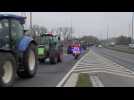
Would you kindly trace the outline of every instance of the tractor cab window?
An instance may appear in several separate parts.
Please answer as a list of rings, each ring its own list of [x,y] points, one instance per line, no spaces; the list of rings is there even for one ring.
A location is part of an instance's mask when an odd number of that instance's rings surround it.
[[[6,47],[4,46],[9,45],[9,24],[7,19],[1,19],[0,22],[0,47],[4,47],[2,46]]]
[[[11,32],[12,40],[13,44],[12,42],[13,45],[17,43],[17,42],[23,35],[23,27],[20,23],[19,21],[15,20],[11,20]]]
[[[9,31],[9,27],[8,20],[4,19],[6,20],[0,20],[0,37],[3,38],[8,35]]]

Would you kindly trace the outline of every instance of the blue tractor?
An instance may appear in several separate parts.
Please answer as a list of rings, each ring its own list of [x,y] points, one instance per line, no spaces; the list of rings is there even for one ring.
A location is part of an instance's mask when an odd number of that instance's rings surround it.
[[[5,14],[1,14],[0,17],[0,87],[7,87],[12,86],[17,74],[20,78],[31,78],[35,76],[37,71],[37,44],[35,40],[31,37],[30,36],[26,36],[25,33],[24,26],[26,17],[19,16],[15,15]]]

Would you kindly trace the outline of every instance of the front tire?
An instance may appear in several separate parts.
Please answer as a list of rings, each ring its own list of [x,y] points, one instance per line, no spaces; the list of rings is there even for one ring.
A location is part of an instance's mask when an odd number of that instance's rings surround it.
[[[22,78],[31,78],[35,76],[37,71],[37,49],[35,45],[34,44],[30,44],[30,45],[24,54],[23,61],[24,66],[23,70],[18,71],[18,76]]]
[[[0,87],[8,87],[12,86],[16,76],[16,69],[17,65],[15,59],[13,55],[9,53],[0,53]]]

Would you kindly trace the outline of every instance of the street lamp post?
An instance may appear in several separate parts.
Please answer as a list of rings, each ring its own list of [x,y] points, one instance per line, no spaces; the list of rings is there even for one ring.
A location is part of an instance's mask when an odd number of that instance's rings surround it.
[[[133,43],[133,22],[134,12],[132,12],[132,32],[131,43]]]

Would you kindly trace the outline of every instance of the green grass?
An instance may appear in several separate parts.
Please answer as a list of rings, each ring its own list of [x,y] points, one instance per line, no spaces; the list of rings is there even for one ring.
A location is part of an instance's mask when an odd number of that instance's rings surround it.
[[[85,73],[80,73],[78,79],[76,86],[77,87],[92,87],[92,83],[89,77],[89,74]]]

